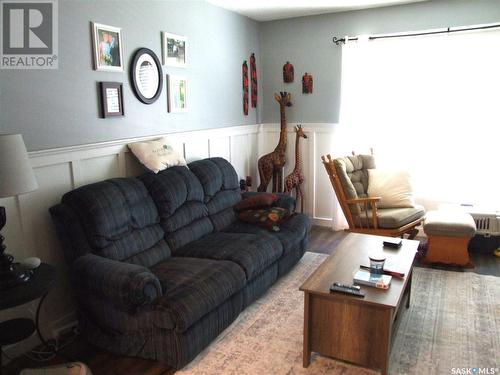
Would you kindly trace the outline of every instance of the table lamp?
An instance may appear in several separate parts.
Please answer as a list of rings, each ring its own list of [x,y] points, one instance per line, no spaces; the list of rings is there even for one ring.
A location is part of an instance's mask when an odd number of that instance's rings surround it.
[[[16,196],[36,190],[38,187],[29,159],[22,135],[18,134],[0,134],[0,198]],[[6,289],[28,280],[30,273],[23,268],[16,265],[12,255],[5,253],[6,247],[3,243],[5,238],[0,234],[0,289]],[[0,207],[0,232],[6,224],[6,214],[5,207]]]

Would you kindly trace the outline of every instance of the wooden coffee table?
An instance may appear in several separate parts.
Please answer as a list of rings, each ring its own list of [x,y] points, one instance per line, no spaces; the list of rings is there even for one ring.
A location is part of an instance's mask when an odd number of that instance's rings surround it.
[[[350,233],[339,245],[337,249],[303,284],[300,289],[305,295],[304,314],[303,366],[307,367],[310,362],[311,351],[365,367],[379,370],[384,374],[388,374],[388,368],[391,344],[391,337],[395,330],[395,319],[405,299],[407,308],[409,307],[412,271],[412,266],[418,247],[419,241],[403,240],[402,248],[396,249],[384,248],[382,243],[387,237]],[[387,257],[386,268],[406,274],[403,279],[393,278],[388,291],[362,285],[362,290],[366,293],[365,298],[361,298],[328,291],[333,282],[353,283],[353,274],[361,264],[369,265],[368,253],[382,249]]]

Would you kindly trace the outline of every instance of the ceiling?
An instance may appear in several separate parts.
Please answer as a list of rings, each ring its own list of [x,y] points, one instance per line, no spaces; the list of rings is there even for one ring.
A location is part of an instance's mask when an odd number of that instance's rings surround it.
[[[418,2],[429,0],[205,0],[215,5],[244,15],[258,21],[266,21],[327,13],[341,12],[346,11],[387,6]]]

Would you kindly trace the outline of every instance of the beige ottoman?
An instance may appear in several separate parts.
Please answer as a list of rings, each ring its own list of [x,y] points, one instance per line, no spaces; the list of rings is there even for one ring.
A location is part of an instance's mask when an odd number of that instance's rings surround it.
[[[470,214],[456,210],[443,210],[441,211],[433,211],[427,212],[423,228],[428,238],[428,249],[425,261],[428,263],[439,263],[457,265],[467,267],[474,267],[470,261],[467,248],[470,240],[474,236],[476,229],[475,222]]]

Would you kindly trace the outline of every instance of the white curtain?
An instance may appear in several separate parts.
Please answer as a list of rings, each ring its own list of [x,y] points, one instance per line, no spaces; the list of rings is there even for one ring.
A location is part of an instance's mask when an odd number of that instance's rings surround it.
[[[404,169],[412,172],[417,202],[439,202],[470,203],[484,207],[500,209],[500,30],[475,32],[437,35],[433,36],[384,39],[349,42],[342,48],[342,77],[340,127],[344,130],[342,136],[352,149],[364,151],[374,147],[378,168]]]

